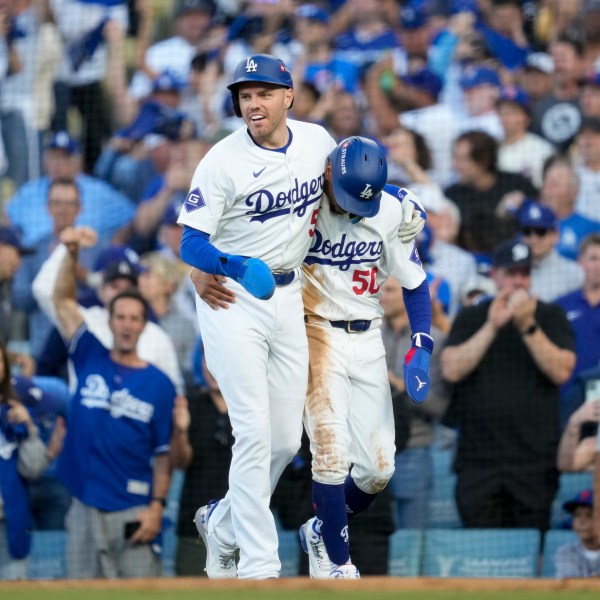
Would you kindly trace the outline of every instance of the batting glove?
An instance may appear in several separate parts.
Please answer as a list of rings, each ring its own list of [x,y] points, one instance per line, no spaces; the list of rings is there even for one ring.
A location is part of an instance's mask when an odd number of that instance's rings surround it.
[[[413,401],[421,403],[426,399],[430,385],[429,371],[431,354],[433,350],[434,344],[432,337],[425,333],[420,332],[413,335],[411,339],[412,341],[411,348],[405,356],[404,363],[404,379],[407,392]]]
[[[403,214],[401,223],[399,229],[399,236],[402,243],[407,243],[413,241],[418,234],[424,228],[427,216],[424,208],[415,194],[409,190],[404,190],[406,192],[401,200],[401,205]]]
[[[255,297],[262,300],[267,300],[273,296],[275,289],[275,281],[270,269],[266,263],[259,259],[236,255],[226,255],[220,258],[223,274],[233,279],[239,283],[250,293]]]

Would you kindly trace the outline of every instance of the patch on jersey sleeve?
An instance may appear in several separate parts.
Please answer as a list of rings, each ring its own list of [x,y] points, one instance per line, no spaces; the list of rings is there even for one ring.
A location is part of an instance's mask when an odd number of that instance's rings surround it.
[[[422,263],[416,246],[415,244],[412,251],[410,255],[409,260],[413,262],[419,266],[422,267]]]
[[[190,191],[187,196],[184,203],[185,212],[189,213],[207,205],[200,191],[199,186]]]

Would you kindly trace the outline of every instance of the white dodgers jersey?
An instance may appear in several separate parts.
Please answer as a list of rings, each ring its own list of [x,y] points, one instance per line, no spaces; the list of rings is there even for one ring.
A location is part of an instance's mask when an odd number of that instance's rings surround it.
[[[419,286],[426,278],[414,241],[407,244],[400,243],[398,232],[402,217],[401,205],[398,199],[383,191],[379,213],[373,218],[364,218],[354,225],[348,215],[339,215],[332,212],[328,200],[324,198],[320,209],[311,247],[304,262],[303,297],[306,314],[320,317],[329,320],[372,320],[384,314],[379,302],[381,295],[380,287],[390,275],[395,276],[406,289],[413,289]]]
[[[300,266],[311,243],[322,193],[327,156],[335,146],[335,142],[325,129],[318,125],[288,120],[287,124],[290,132],[289,145],[283,150],[271,150],[258,146],[250,137],[245,126],[237,130],[213,147],[199,164],[193,177],[190,190],[181,210],[178,223],[209,234],[211,243],[223,252],[259,258],[266,262],[272,270],[290,270]]]

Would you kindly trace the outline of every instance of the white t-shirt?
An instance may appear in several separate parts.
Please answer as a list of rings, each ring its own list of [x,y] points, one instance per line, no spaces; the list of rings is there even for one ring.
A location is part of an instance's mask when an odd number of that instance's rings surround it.
[[[522,139],[512,144],[501,143],[498,155],[498,166],[499,170],[516,173],[529,177],[534,185],[539,188],[542,186],[542,178],[543,166],[545,162],[555,151],[553,146],[547,141],[535,134],[531,133],[526,133]]]

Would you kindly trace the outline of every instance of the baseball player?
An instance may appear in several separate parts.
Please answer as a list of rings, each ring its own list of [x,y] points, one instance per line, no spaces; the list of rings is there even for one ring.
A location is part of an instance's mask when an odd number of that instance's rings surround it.
[[[294,100],[292,77],[282,61],[269,55],[252,55],[239,62],[230,89],[236,114],[243,117],[245,125],[214,146],[200,162],[177,222],[185,226],[181,246],[181,259],[202,271],[228,277],[227,284],[238,299],[228,310],[213,311],[205,302],[197,302],[197,312],[208,368],[216,379],[227,403],[235,440],[229,477],[230,489],[223,500],[198,509],[196,523],[207,548],[207,575],[212,578],[236,577],[261,579],[279,576],[278,541],[274,519],[269,509],[270,496],[282,472],[300,446],[308,366],[308,347],[304,328],[300,277],[302,261],[311,243],[323,187],[323,172],[327,155],[336,143],[322,126],[291,121],[285,117]],[[239,567],[234,560],[236,546],[240,551]]]
[[[365,509],[385,486],[393,473],[395,452],[392,402],[380,326],[383,312],[379,303],[381,287],[391,273],[401,282],[412,329],[412,347],[405,359],[405,379],[408,392],[415,401],[423,402],[429,387],[428,368],[434,340],[430,337],[431,307],[427,280],[414,242],[402,243],[397,232],[403,217],[400,200],[409,201],[413,193],[393,186],[386,186],[387,168],[383,152],[375,142],[359,136],[343,140],[330,155],[325,176],[325,192],[311,246],[304,262],[303,295],[309,351],[309,382],[304,421],[311,445],[313,485],[312,494],[316,515],[300,528],[300,537],[303,548],[309,555],[310,576],[314,578],[358,578],[358,571],[350,560],[348,538],[348,514],[354,515]]]
[[[301,264],[313,239],[323,188],[325,162],[336,141],[319,125],[288,121],[286,115],[294,100],[292,80],[286,65],[274,56],[257,54],[245,58],[237,67],[230,87],[235,113],[243,118],[246,125],[215,145],[198,166],[178,221],[184,228],[181,247],[181,259],[199,270],[192,273],[198,291],[205,272],[217,294],[216,300],[197,301],[197,312],[209,370],[215,377],[227,402],[235,439],[230,474],[230,488],[224,499],[200,508],[196,516],[197,529],[207,548],[206,572],[210,578],[267,578],[279,576],[276,527],[269,506],[270,496],[282,472],[299,448],[308,371],[308,347],[304,325],[301,286]],[[403,206],[407,235],[422,226],[419,211]],[[235,564],[235,549],[240,548],[239,566]]]

